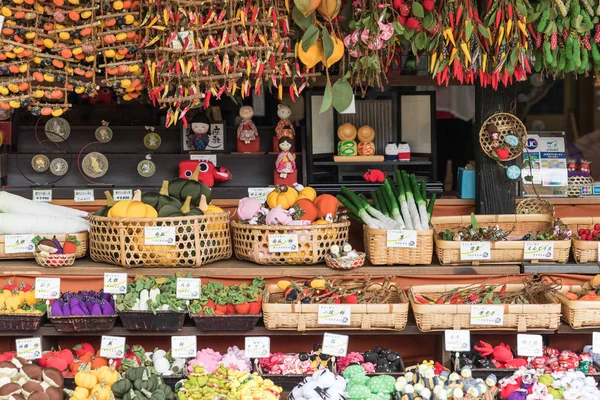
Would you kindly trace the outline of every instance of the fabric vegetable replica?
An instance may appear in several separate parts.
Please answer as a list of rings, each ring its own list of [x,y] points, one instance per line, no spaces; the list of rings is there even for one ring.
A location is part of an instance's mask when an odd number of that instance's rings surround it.
[[[585,282],[581,287],[582,291],[569,291],[561,294],[571,300],[590,301],[600,301],[600,275],[596,275],[587,282]]]
[[[162,377],[153,372],[150,368],[142,367],[132,367],[127,370],[120,379],[117,380],[112,386],[112,392],[115,398],[121,400],[174,400],[176,396],[170,385],[166,385]]]
[[[45,400],[63,400],[64,379],[61,373],[55,368],[45,368],[18,357],[5,357],[11,354],[4,354],[0,369],[0,392],[8,398],[20,399]]]
[[[301,283],[284,280],[280,280],[277,284],[278,288],[282,291],[283,297],[277,302],[287,303],[320,304],[387,304],[393,293],[399,291],[398,287],[394,285],[387,279],[380,283],[373,282],[369,279],[348,281],[338,280],[331,280],[317,277]]]
[[[57,240],[55,236],[51,239],[36,236],[32,241],[35,246],[35,251],[41,254],[75,254],[80,243],[75,236],[69,235],[62,244]]]
[[[255,315],[260,314],[261,310],[262,296],[262,292],[264,288],[264,280],[261,278],[255,278],[250,286],[246,284],[225,286],[220,282],[210,282],[202,285],[201,298],[190,303],[189,308],[191,314],[214,315],[229,315],[233,314],[248,315],[246,314]]]
[[[177,277],[149,277],[139,275],[127,285],[127,294],[117,295],[116,307],[117,311],[148,311],[154,313],[158,311],[164,311],[181,312],[185,310],[185,301],[176,298]]]
[[[319,370],[334,370],[335,364],[335,357],[322,353],[322,344],[313,344],[313,351],[294,354],[272,353],[267,357],[258,359],[260,369],[263,374],[286,375],[306,375],[311,374]]]
[[[35,290],[31,285],[23,283],[17,286],[8,281],[8,284],[4,285],[0,294],[0,313],[5,314],[40,314],[46,311],[46,304],[42,301],[38,301],[35,296]]]
[[[112,295],[107,293],[91,291],[81,291],[76,293],[68,292],[62,294],[60,298],[52,302],[49,314],[53,317],[63,317],[88,315],[92,316],[111,315],[116,315]]]

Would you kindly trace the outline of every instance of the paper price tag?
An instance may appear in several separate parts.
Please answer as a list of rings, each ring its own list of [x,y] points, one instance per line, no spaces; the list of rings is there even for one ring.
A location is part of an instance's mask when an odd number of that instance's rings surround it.
[[[17,356],[29,360],[40,359],[42,356],[41,337],[34,337],[32,338],[16,339]]]
[[[554,241],[526,241],[524,247],[524,259],[529,260],[552,260],[554,257]]]
[[[144,227],[144,241],[145,245],[160,245],[175,246],[175,227],[159,227],[156,226],[152,227]]]
[[[298,249],[298,234],[270,234],[268,237],[269,253],[277,253],[296,252]]]
[[[9,254],[20,253],[32,253],[35,247],[32,241],[35,235],[32,234],[28,235],[5,235],[5,253]]]
[[[471,307],[470,324],[475,325],[503,326],[504,314],[504,305],[472,305]]]
[[[197,348],[197,343],[196,336],[171,336],[171,349],[172,357],[177,358],[192,358],[196,356]]]
[[[387,247],[392,248],[417,248],[417,240],[418,238],[417,231],[413,230],[387,230]]]
[[[211,162],[215,165],[217,165],[217,155],[215,154],[190,154],[190,160],[197,161],[207,161]]]
[[[201,279],[197,278],[177,278],[176,287],[176,295],[177,299],[199,299],[201,294]]]
[[[33,201],[42,202],[51,202],[52,200],[52,190],[47,189],[49,190],[33,190],[32,195],[32,199]]]
[[[91,202],[95,200],[94,196],[94,192],[93,189],[85,189],[83,190],[74,190],[74,201],[77,202]]]
[[[245,345],[244,352],[246,357],[251,358],[264,358],[269,357],[270,353],[270,337],[245,337]]]
[[[445,351],[451,351],[466,352],[470,351],[471,346],[470,339],[470,331],[466,330],[445,330]]]
[[[593,332],[592,352],[597,354],[600,353],[600,332]]]
[[[341,335],[329,333],[324,333],[322,349],[322,353],[330,355],[339,357],[346,356],[347,354],[348,343],[349,337],[345,335]]]
[[[127,293],[127,273],[104,273],[104,292],[111,294],[123,294]]]
[[[323,325],[350,325],[351,311],[350,305],[326,304],[319,304],[318,309],[318,324]]]
[[[276,189],[272,187],[265,187],[263,188],[248,188],[248,196],[252,198],[256,198],[258,200],[263,204],[266,202],[267,195],[274,190]]]
[[[101,343],[100,356],[103,357],[115,359],[124,358],[125,350],[126,337],[110,336],[102,336]]]
[[[35,297],[39,299],[58,299],[60,295],[60,278],[45,278],[37,277],[35,280]]]
[[[481,260],[491,260],[491,249],[490,242],[480,241],[482,242],[460,242],[460,258],[462,261]]]
[[[519,356],[528,357],[535,357],[543,355],[543,339],[541,335],[521,334],[517,334],[517,352]]]
[[[5,18],[4,16],[0,16],[0,30],[2,29],[4,24]]]
[[[114,190],[113,191],[113,199],[116,201],[127,200],[131,200],[133,197],[133,193],[132,189],[116,189]]]

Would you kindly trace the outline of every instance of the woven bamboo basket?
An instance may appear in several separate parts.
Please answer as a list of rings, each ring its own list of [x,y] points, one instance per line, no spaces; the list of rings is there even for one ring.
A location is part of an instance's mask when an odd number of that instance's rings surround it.
[[[274,226],[245,224],[235,221],[231,221],[234,250],[236,255],[239,259],[246,260],[265,265],[290,265],[297,264],[308,265],[323,262],[332,245],[340,245],[348,240],[350,222],[345,222],[326,224],[318,224],[299,226]],[[269,234],[298,234],[298,252],[283,252],[269,253]]]
[[[75,257],[80,258],[86,255],[88,247],[88,232],[81,232],[74,234],[32,234],[30,235],[32,239],[37,236],[51,238],[56,236],[57,240],[62,243],[66,240],[67,236],[75,236],[80,243],[76,250]],[[33,246],[30,252],[22,253],[5,253],[5,235],[0,235],[0,259],[35,259]]]
[[[354,304],[350,305],[351,310],[350,325],[326,325],[318,324],[318,304],[291,304],[277,303],[283,299],[283,291],[273,284],[266,287],[262,306],[265,327],[270,330],[291,330],[304,331],[333,329],[338,330],[394,330],[401,331],[406,327],[408,316],[408,303],[405,293],[400,289],[392,294],[389,304]]]
[[[572,243],[572,252],[574,260],[578,263],[598,263],[599,259],[598,250],[600,242],[596,241],[592,241],[580,240],[575,238],[579,229],[591,229],[595,224],[600,223],[600,217],[574,217],[572,218],[562,218],[561,220],[572,230],[573,234],[571,241]]]
[[[9,313],[0,313],[0,331],[34,331],[38,330],[42,323],[46,318],[46,312],[42,313],[21,314]]]
[[[332,258],[328,253],[325,258],[326,264],[329,268],[340,270],[352,270],[360,267],[364,265],[366,254],[362,252],[359,252],[357,257],[347,258],[349,257],[339,258]]]
[[[511,231],[506,241],[491,242],[490,247],[491,251],[490,260],[468,261],[462,261],[460,257],[460,241],[454,241],[440,240],[437,235],[447,229],[453,231],[471,224],[471,216],[433,217],[431,223],[434,229],[434,239],[438,258],[441,265],[473,265],[507,263],[521,263],[524,259],[524,251],[525,241],[519,240],[528,233],[536,233],[547,230],[553,226],[554,221],[552,216],[547,214],[511,214],[507,215],[480,215],[476,216],[479,227],[498,225],[503,231]],[[554,241],[554,249],[553,260],[546,260],[543,262],[551,262],[564,263],[568,262],[571,243],[568,239],[560,241]],[[534,263],[538,260],[527,260]]]
[[[559,301],[551,297],[540,299],[544,304],[504,304],[504,315],[503,326],[471,325],[471,304],[420,304],[415,299],[415,295],[424,295],[430,298],[436,298],[443,293],[462,286],[455,284],[451,285],[433,285],[413,286],[410,290],[408,296],[415,318],[417,326],[422,332],[437,331],[449,329],[458,330],[462,329],[477,330],[515,330],[519,332],[544,329],[551,330],[557,330],[560,324],[561,308]],[[506,292],[516,292],[523,288],[523,284],[507,284]]]
[[[572,285],[568,286],[563,286],[560,291],[554,297],[562,304],[562,317],[573,329],[596,328],[600,327],[600,301],[580,301],[572,300],[561,294],[568,291],[575,293],[580,293],[584,290],[578,285]]]
[[[154,313],[147,311],[122,311],[117,313],[122,322],[124,329],[132,331],[161,332],[172,332],[181,331],[187,314],[185,312],[157,311]]]
[[[395,248],[387,247],[387,230],[370,228],[365,225],[363,228],[364,247],[368,258],[373,265],[392,265],[396,264],[405,265],[430,265],[433,257],[433,229],[417,231],[417,248]]]
[[[258,314],[248,315],[206,315],[190,314],[190,317],[198,330],[204,332],[227,331],[252,331],[262,316],[262,312]]]
[[[128,267],[198,267],[218,260],[230,258],[232,253],[229,226],[229,211],[224,213],[168,218],[151,218],[137,219],[90,216],[90,254],[93,260]],[[175,227],[176,239],[174,245],[161,245],[157,246],[145,245],[144,227]]]
[[[595,180],[589,176],[585,177],[577,176],[573,176],[568,178],[568,197],[578,197],[582,195],[581,190],[582,186],[586,186],[592,184]]]
[[[76,258],[75,254],[51,254],[45,253],[35,252],[34,256],[36,261],[40,266],[48,268],[55,268],[66,267],[70,266],[74,264]]]
[[[116,323],[117,315],[109,315],[93,316],[89,315],[81,316],[52,316],[50,313],[49,318],[57,332],[96,332],[109,331],[113,329]]]

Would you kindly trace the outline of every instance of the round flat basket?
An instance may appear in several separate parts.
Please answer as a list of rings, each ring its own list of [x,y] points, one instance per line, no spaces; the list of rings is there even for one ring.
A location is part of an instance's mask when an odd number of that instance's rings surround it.
[[[578,197],[582,194],[581,190],[582,186],[590,185],[594,182],[593,178],[589,176],[585,177],[581,176],[572,176],[568,178],[568,197]]]
[[[54,254],[42,255],[42,253],[36,252],[34,254],[36,262],[43,267],[52,268],[67,267],[73,265],[75,260],[76,256],[75,254]]]
[[[509,113],[496,113],[487,119],[482,125],[479,134],[479,141],[481,147],[490,158],[500,161],[509,161],[517,158],[522,154],[527,134],[526,126],[515,116]],[[508,146],[509,153],[506,158],[500,160],[493,149],[497,146],[497,143],[504,144],[507,137],[512,135],[518,139],[518,146]],[[494,141],[487,129],[492,124],[496,126],[499,136],[497,141]]]
[[[359,252],[357,257],[353,257],[351,258],[347,257],[339,258],[333,258],[329,255],[325,255],[325,261],[327,265],[331,268],[341,270],[350,270],[355,269],[364,265],[366,256],[365,252]]]
[[[548,214],[554,216],[554,206],[549,202],[545,200],[538,198],[530,198],[522,200],[518,203],[516,210],[516,214]]]

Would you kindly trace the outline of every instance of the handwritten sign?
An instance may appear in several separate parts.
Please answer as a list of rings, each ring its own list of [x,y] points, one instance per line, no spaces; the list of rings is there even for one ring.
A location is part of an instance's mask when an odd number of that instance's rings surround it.
[[[192,358],[196,356],[197,348],[197,343],[196,336],[171,336],[171,353],[172,357],[177,358]]]
[[[31,253],[34,251],[35,247],[32,241],[35,235],[32,234],[26,235],[5,235],[5,241],[4,245],[5,249],[4,252],[8,254],[23,253]]]
[[[40,359],[42,356],[41,337],[34,337],[32,338],[16,339],[17,356],[29,360]]]
[[[413,230],[387,230],[387,247],[392,248],[417,248],[417,240],[418,238],[417,231]]]
[[[251,358],[264,358],[269,357],[270,353],[270,337],[245,337],[245,344],[244,353],[246,357]]]
[[[445,330],[445,347],[446,351],[452,351],[465,352],[470,351],[471,346],[470,339],[470,331],[466,330]]]
[[[524,245],[524,259],[529,260],[552,260],[554,257],[554,241],[526,241]]]
[[[51,202],[52,200],[52,190],[46,189],[48,190],[33,190],[32,195],[32,197],[33,201],[42,202]]]
[[[116,201],[127,200],[131,200],[133,197],[133,193],[132,189],[116,189],[114,190],[113,191],[113,199]]]
[[[123,294],[127,293],[127,273],[104,273],[104,292],[112,294]]]
[[[269,234],[268,239],[269,253],[279,253],[294,252],[298,251],[298,234]]]
[[[341,335],[329,333],[325,332],[323,338],[322,353],[327,354],[333,356],[341,357],[347,355],[348,342],[349,338],[347,335]]]
[[[125,350],[126,337],[110,336],[102,336],[101,343],[100,356],[103,357],[115,359],[124,358]]]
[[[199,299],[201,294],[201,279],[197,278],[177,278],[176,287],[176,295],[177,299]]]
[[[351,309],[350,305],[326,304],[319,304],[318,309],[318,324],[325,325],[344,325],[349,326],[351,321]]]
[[[482,242],[460,242],[460,257],[461,261],[491,260],[491,247],[490,242],[480,241]]]
[[[266,202],[267,196],[267,195],[275,189],[274,187],[265,187],[261,188],[248,188],[248,196],[252,198],[256,198],[258,200],[263,204]]]
[[[151,227],[144,227],[144,241],[145,245],[160,245],[175,246],[175,227],[170,226],[164,227],[155,226]]]
[[[471,307],[470,324],[475,325],[503,326],[504,318],[504,305],[472,305]]]
[[[528,357],[535,357],[543,355],[543,339],[541,335],[521,334],[517,334],[517,352],[519,356]]]
[[[77,202],[91,202],[95,200],[94,196],[94,192],[93,189],[84,189],[82,190],[74,190],[74,201]]]
[[[190,160],[197,161],[207,161],[211,162],[215,165],[217,165],[217,155],[215,154],[190,154]]]
[[[39,299],[58,299],[60,295],[60,278],[47,278],[37,277],[35,280],[35,297]]]

